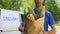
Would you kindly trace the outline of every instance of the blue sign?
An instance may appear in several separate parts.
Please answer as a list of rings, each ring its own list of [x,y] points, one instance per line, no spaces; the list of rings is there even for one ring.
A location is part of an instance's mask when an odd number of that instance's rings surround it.
[[[6,21],[15,21],[19,18],[13,17],[9,17],[3,16],[3,20]]]

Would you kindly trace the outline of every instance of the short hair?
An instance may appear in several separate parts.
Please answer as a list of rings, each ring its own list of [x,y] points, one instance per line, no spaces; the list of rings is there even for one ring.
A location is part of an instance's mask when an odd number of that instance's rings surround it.
[[[46,5],[46,1],[48,0],[44,0],[43,4],[41,5],[45,6]],[[35,1],[36,0],[34,0],[34,1]]]

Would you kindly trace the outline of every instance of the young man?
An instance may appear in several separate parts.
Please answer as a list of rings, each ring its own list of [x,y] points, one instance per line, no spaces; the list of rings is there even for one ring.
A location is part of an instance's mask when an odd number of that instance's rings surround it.
[[[56,34],[55,22],[51,13],[50,12],[49,13],[47,9],[45,12],[44,24],[44,34]],[[36,8],[34,10],[35,14],[37,14],[37,9],[38,11],[39,7],[43,6],[43,4],[44,0],[34,0],[36,5]],[[19,28],[20,31],[23,32],[24,32],[24,20],[23,23],[22,22]],[[51,31],[48,31],[48,25],[50,25],[51,29]]]

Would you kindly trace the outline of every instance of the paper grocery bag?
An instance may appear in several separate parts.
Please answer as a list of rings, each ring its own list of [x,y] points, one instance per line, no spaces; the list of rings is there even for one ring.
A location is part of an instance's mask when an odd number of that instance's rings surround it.
[[[24,34],[43,34],[43,32],[42,32],[44,29],[44,18],[45,10],[45,6],[43,6],[42,10],[42,14],[43,16],[31,23],[27,21],[26,22],[24,28]],[[32,10],[31,8],[30,10]]]
[[[32,23],[27,23],[26,21],[25,26],[25,34],[43,34],[42,29],[43,31],[44,23],[44,17],[40,18]]]

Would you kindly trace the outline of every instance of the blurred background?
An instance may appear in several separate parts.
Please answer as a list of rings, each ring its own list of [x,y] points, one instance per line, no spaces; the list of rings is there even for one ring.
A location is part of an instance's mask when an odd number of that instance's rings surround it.
[[[29,6],[32,7],[34,9],[35,8],[35,3],[34,3],[34,0],[0,0],[0,9],[14,10],[13,11],[17,11],[17,12],[24,12],[22,10],[21,7],[26,8],[26,7],[29,7]],[[58,31],[58,33],[60,32],[60,0],[46,0],[46,8],[47,8],[47,10],[49,10],[52,14],[56,23],[57,23],[55,24]],[[8,34],[6,32],[5,33]],[[17,32],[17,31],[16,32]],[[12,33],[11,33],[12,34]],[[17,34],[17,33],[16,34]]]

